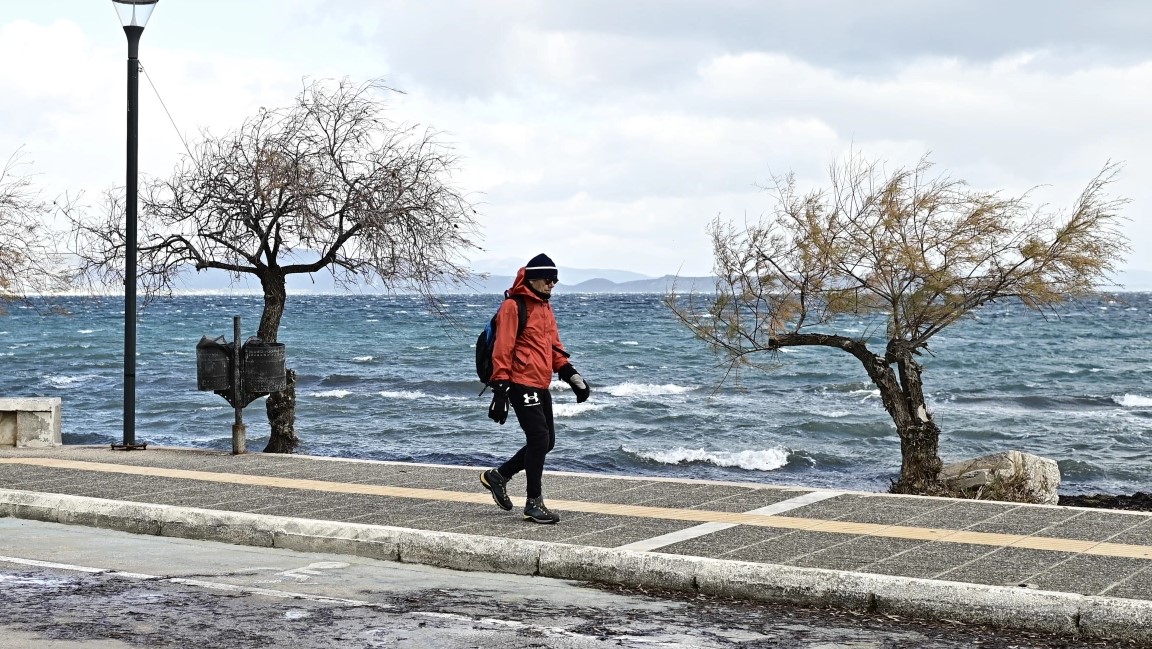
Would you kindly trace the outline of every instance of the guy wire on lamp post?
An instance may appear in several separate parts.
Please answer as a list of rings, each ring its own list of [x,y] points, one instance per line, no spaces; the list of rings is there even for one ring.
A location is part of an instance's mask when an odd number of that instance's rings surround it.
[[[128,40],[127,111],[127,151],[125,201],[125,309],[123,431],[123,443],[111,445],[113,449],[128,450],[145,449],[147,444],[137,444],[135,433],[136,324],[137,252],[138,124],[139,42],[148,19],[158,0],[112,0]]]

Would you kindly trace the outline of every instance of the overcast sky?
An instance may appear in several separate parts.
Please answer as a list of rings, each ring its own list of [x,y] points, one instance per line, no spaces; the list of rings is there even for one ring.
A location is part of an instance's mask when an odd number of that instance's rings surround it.
[[[714,217],[755,218],[769,206],[760,186],[772,175],[794,171],[803,183],[822,180],[830,163],[851,149],[894,166],[911,164],[928,152],[940,168],[978,188],[1033,193],[1037,201],[1066,207],[1109,159],[1126,165],[1114,192],[1131,199],[1126,228],[1133,248],[1125,266],[1152,271],[1152,38],[1152,3],[1144,1],[952,1],[530,0],[160,0],[141,42],[141,173],[166,176],[183,150],[179,135],[194,139],[202,127],[222,134],[260,107],[289,104],[305,77],[383,78],[406,94],[392,98],[395,117],[440,129],[463,157],[457,183],[478,201],[484,239],[473,259],[518,265],[542,250],[567,267],[624,269],[652,275],[708,275],[713,262],[705,227]],[[44,0],[0,5],[0,159],[22,146],[47,192],[86,190],[89,196],[123,182],[126,44],[110,0]],[[148,78],[171,113],[170,122]]]

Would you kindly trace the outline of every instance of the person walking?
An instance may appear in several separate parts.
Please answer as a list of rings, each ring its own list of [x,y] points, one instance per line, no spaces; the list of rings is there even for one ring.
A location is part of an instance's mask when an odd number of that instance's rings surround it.
[[[488,384],[494,392],[487,416],[500,425],[505,424],[510,405],[525,435],[525,445],[499,467],[484,471],[480,477],[481,484],[489,490],[497,505],[508,512],[514,507],[507,493],[507,482],[521,471],[525,472],[527,496],[523,514],[525,520],[543,524],[554,524],[560,521],[560,514],[552,511],[543,503],[542,474],[546,456],[555,446],[555,427],[549,387],[554,373],[571,386],[580,404],[590,397],[590,387],[572,365],[559,337],[558,328],[549,300],[554,286],[558,283],[558,269],[547,255],[539,254],[518,270],[513,286],[505,294],[505,299],[496,315],[496,334],[492,349],[492,374]],[[512,296],[519,296],[527,312],[526,324],[518,336],[519,302]]]

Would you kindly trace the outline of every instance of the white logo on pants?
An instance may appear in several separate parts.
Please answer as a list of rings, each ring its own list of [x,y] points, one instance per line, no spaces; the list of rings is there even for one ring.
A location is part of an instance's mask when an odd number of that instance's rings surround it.
[[[527,393],[527,392],[523,395],[524,401],[524,405],[527,406],[540,405],[539,395],[535,392]]]

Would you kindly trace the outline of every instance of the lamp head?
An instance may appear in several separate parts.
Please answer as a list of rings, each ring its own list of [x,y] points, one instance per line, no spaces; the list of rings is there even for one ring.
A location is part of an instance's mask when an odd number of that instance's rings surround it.
[[[123,27],[136,27],[143,29],[147,22],[158,0],[112,0],[120,20]]]

